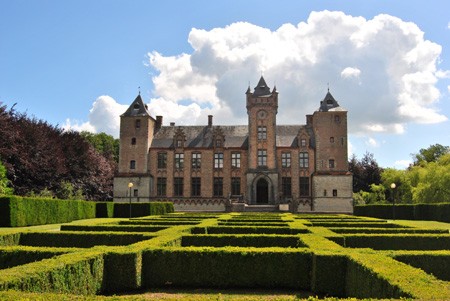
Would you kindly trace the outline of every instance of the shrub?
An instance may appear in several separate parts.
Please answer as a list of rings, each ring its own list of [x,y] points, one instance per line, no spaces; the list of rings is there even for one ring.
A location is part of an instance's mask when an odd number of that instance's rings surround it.
[[[212,226],[208,227],[196,227],[192,228],[192,234],[206,234],[204,233],[213,234],[283,234],[292,235],[302,233],[309,233],[308,229],[298,229],[275,227],[264,227],[242,226]]]
[[[142,254],[139,252],[126,250],[124,251],[117,251],[107,252],[104,257],[104,272],[102,288],[102,293],[113,293],[122,292],[139,289],[141,286]]]
[[[423,270],[429,274],[433,275],[437,278],[446,281],[450,281],[450,251],[442,251],[440,252],[398,252],[394,253],[393,258],[397,260],[407,264]]]
[[[114,203],[112,202],[97,202],[96,205],[96,218],[113,218],[114,216]]]
[[[450,222],[450,203],[437,203],[433,204],[421,204],[407,205],[403,204],[395,206],[395,218],[398,219],[423,220],[430,220],[446,222]],[[354,206],[354,214],[360,216],[368,216],[378,218],[384,218],[389,219],[393,218],[393,205],[378,204],[376,205],[370,205]]]
[[[150,226],[140,225],[61,225],[61,231],[93,231],[104,232],[102,231],[111,232],[155,232],[166,229],[169,227],[159,226],[154,226],[148,225]]]
[[[200,246],[223,247],[227,246],[242,247],[255,247],[259,248],[276,247],[293,248],[306,247],[298,236],[290,235],[285,235],[281,236],[277,235],[252,235],[246,234],[248,235],[186,235],[182,237],[182,246]]]
[[[375,235],[367,234],[358,234],[352,235],[345,235],[345,246],[352,248],[371,248],[377,250],[431,250],[450,249],[450,235],[437,235],[415,234],[393,235],[373,234]]]
[[[4,269],[33,262],[38,261],[59,255],[69,252],[61,249],[47,248],[40,248],[18,247],[14,248],[0,249],[0,269]]]
[[[279,288],[310,289],[310,275],[312,260],[312,254],[306,250],[296,249],[247,249],[223,248],[173,248],[167,249],[144,250],[143,254],[142,271],[143,269],[142,284],[144,288],[170,286],[217,288],[231,288],[235,287],[256,288]]]
[[[170,213],[174,212],[173,203],[169,202],[152,202],[148,203],[131,203],[131,207],[129,203],[114,203],[114,217],[119,217],[123,218],[130,217],[139,217],[153,215],[161,215]]]
[[[314,293],[324,294],[339,297],[345,297],[345,282],[346,280],[344,276],[346,272],[347,264],[347,257],[342,254],[338,254],[331,252],[319,252],[315,251],[312,260],[312,271],[311,288]]]
[[[8,196],[6,197],[0,197],[0,204],[2,219],[0,219],[0,226],[13,227],[36,225],[70,222],[71,221],[80,219],[95,218],[95,203],[91,202],[75,200],[67,200],[49,199],[25,197],[13,196]]]

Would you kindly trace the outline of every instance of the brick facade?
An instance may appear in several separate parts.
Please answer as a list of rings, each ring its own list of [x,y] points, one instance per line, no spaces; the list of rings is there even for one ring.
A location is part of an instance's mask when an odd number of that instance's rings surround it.
[[[304,212],[315,211],[352,212],[352,177],[348,171],[347,152],[347,113],[328,92],[319,109],[311,115],[306,115],[306,125],[277,125],[278,95],[276,88],[270,90],[262,77],[252,93],[248,88],[246,95],[246,105],[248,116],[248,126],[213,126],[213,117],[209,116],[206,126],[177,126],[172,123],[168,126],[163,126],[163,116],[152,118],[139,95],[121,118],[119,171],[114,181],[114,201],[129,201],[131,191],[131,201],[172,200],[180,210],[225,210],[230,201],[239,200],[249,205],[266,204],[290,204],[293,211]],[[331,195],[323,196],[323,190],[328,190]],[[129,188],[128,183],[133,183],[133,188]]]

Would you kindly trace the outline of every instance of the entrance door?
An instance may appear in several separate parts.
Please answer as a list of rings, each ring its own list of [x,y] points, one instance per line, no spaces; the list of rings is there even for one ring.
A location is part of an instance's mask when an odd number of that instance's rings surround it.
[[[260,178],[257,182],[256,187],[256,200],[257,204],[268,204],[268,182],[264,178]]]

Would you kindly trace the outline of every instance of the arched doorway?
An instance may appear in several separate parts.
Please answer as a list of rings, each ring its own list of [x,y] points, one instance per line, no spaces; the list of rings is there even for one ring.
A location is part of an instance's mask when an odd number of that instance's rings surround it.
[[[268,204],[269,194],[269,186],[267,180],[263,178],[261,178],[257,181],[256,186],[256,203],[259,204]]]

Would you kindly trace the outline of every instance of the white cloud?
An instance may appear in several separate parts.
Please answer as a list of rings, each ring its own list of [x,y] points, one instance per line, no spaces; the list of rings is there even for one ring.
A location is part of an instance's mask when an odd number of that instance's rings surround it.
[[[378,147],[379,145],[378,141],[371,137],[366,141],[366,145],[373,147]]]
[[[359,77],[361,72],[358,68],[348,67],[341,72],[341,77],[344,78],[357,78]]]
[[[394,162],[394,167],[401,168],[408,168],[412,163],[412,161],[410,160],[398,160]]]
[[[349,133],[368,135],[381,132],[394,133],[404,133],[407,123],[435,123],[447,120],[447,116],[442,115],[435,105],[442,95],[437,87],[437,81],[450,73],[446,70],[437,70],[441,49],[440,45],[424,39],[424,34],[416,24],[383,14],[368,20],[362,17],[355,17],[339,12],[322,11],[311,13],[307,21],[296,25],[284,24],[275,31],[245,22],[234,23],[224,27],[207,30],[193,28],[187,38],[193,49],[191,53],[184,53],[174,56],[164,56],[155,50],[149,53],[149,62],[156,75],[152,77],[155,98],[150,101],[150,110],[153,115],[159,114],[178,123],[193,124],[206,124],[206,115],[214,114],[215,124],[245,124],[247,119],[245,104],[245,92],[250,81],[252,90],[262,71],[269,86],[273,87],[275,83],[279,92],[278,124],[305,124],[305,115],[314,112],[325,95],[328,81],[331,86],[330,91],[340,104],[349,111]],[[97,130],[117,131],[118,114],[115,120],[110,114],[117,114],[116,109],[107,112],[106,116],[100,113],[101,108],[95,109],[95,102],[88,121]],[[112,123],[108,125],[101,125],[99,118],[108,118]],[[115,108],[121,105],[116,103],[111,105]]]

